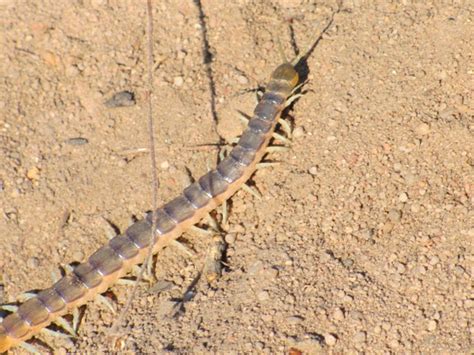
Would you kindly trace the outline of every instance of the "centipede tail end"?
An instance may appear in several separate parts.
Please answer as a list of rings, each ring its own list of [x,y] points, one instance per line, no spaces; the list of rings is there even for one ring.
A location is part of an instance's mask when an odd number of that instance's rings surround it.
[[[8,335],[5,329],[1,324],[0,326],[0,354],[7,351],[10,348],[14,345],[11,340],[11,339]]]

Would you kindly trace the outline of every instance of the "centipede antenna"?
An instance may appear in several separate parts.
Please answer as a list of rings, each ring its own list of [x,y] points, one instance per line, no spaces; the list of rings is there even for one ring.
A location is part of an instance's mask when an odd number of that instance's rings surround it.
[[[307,50],[302,53],[298,54],[290,63],[294,67],[303,62],[309,57],[319,43],[323,37],[323,36],[329,29],[332,25],[334,21],[335,15],[339,13],[341,10],[341,6],[342,2],[340,1],[339,0],[337,9],[333,12],[330,19],[326,25],[321,31],[319,35],[313,43],[309,46],[308,46]]]
[[[277,37],[278,47],[281,58],[283,63],[288,63],[288,60],[283,49],[282,43],[280,37]]]

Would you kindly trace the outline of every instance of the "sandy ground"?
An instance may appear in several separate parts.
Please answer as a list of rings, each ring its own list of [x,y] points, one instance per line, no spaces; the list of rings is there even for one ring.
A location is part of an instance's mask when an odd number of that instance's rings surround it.
[[[226,232],[226,271],[212,286],[200,281],[182,313],[173,318],[173,300],[181,297],[201,268],[211,239],[187,234],[180,240],[193,254],[173,245],[157,258],[156,278],[170,289],[157,293],[142,285],[124,324],[124,335],[112,344],[106,336],[115,315],[99,302],[91,302],[84,310],[77,341],[42,336],[32,342],[40,351],[71,352],[111,351],[149,353],[419,353],[466,354],[474,352],[473,296],[474,176],[473,64],[474,8],[466,1],[392,2],[345,1],[338,12],[335,1],[202,1],[204,28],[196,2],[167,0],[154,3],[155,35],[155,116],[161,203],[173,198],[186,184],[188,168],[196,178],[215,165],[218,151],[209,145],[238,135],[243,127],[235,110],[252,113],[256,88],[263,86],[272,70],[282,61],[278,47],[278,38],[290,57],[295,43],[301,50],[313,43],[334,14],[334,21],[308,60],[309,75],[304,94],[288,114],[296,132],[289,152],[270,155],[281,165],[258,171],[252,181],[264,197],[260,200],[241,190],[233,197]],[[0,302],[13,302],[25,290],[46,288],[61,265],[82,260],[107,241],[107,220],[122,230],[151,207],[151,171],[147,149],[145,17],[145,2],[105,1],[4,1],[0,2],[1,27],[0,76]],[[103,102],[124,89],[135,93],[136,105],[110,109]],[[107,294],[116,309],[122,309],[131,287],[115,286]],[[203,54],[205,28],[212,61],[206,65]]]

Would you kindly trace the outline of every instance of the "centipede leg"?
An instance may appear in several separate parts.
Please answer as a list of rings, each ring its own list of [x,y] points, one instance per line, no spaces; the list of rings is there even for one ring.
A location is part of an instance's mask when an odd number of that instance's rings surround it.
[[[292,136],[292,129],[289,123],[285,120],[280,118],[278,121],[278,124],[279,122],[281,128],[287,136],[289,138],[293,137]]]
[[[19,347],[23,348],[26,351],[32,354],[41,354],[41,352],[34,346],[26,342],[21,342],[19,345]]]
[[[242,189],[252,195],[256,198],[260,200],[262,197],[262,195],[255,189],[246,184],[243,184],[242,187]]]
[[[270,146],[266,148],[266,152],[269,153],[278,153],[287,152],[291,149],[289,147],[285,146]]]
[[[111,313],[115,315],[116,313],[116,311],[109,299],[101,294],[99,294],[95,297],[95,301],[96,300],[107,308]]]
[[[272,137],[276,140],[281,142],[289,146],[291,145],[291,140],[278,133],[274,132],[272,135]]]
[[[303,94],[301,93],[297,93],[299,94],[295,94],[288,98],[285,103],[285,107],[287,107],[289,106],[295,101],[299,98],[303,96]]]
[[[214,234],[213,232],[208,229],[201,228],[196,226],[192,226],[189,230],[189,232],[195,233],[201,235],[205,237],[209,237]]]

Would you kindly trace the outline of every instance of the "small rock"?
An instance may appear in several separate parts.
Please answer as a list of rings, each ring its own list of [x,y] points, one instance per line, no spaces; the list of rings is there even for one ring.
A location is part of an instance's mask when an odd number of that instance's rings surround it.
[[[160,164],[160,168],[163,170],[165,170],[169,169],[170,165],[168,161],[164,161]]]
[[[452,108],[446,108],[440,112],[439,113],[438,115],[441,120],[449,122],[450,121],[454,119],[456,114],[456,110]]]
[[[395,349],[399,347],[400,346],[400,342],[396,339],[392,339],[394,340],[391,340],[388,344],[390,348]]]
[[[390,221],[395,223],[400,221],[401,217],[402,214],[400,210],[392,209],[391,209],[388,214],[388,218]]]
[[[436,330],[437,328],[437,322],[434,320],[430,320],[429,322],[428,320],[427,327],[428,331],[432,332]]]
[[[269,293],[266,291],[262,291],[257,293],[257,299],[262,302],[267,301],[270,297],[269,298]]]
[[[318,171],[318,168],[315,166],[314,166],[309,169],[309,173],[314,176],[317,175]]]
[[[33,167],[29,169],[27,173],[27,178],[30,180],[38,180],[40,175],[40,171],[37,167]]]
[[[384,234],[386,234],[390,233],[393,229],[394,228],[394,224],[392,222],[388,222],[388,221],[383,225],[382,230]]]
[[[127,91],[122,91],[113,95],[110,99],[105,102],[105,105],[110,108],[126,107],[135,105],[136,102],[135,97],[133,92]]]
[[[413,204],[410,209],[411,209],[412,212],[415,213],[419,212],[420,208],[421,207],[417,204]]]
[[[366,333],[365,331],[362,331],[358,332],[354,335],[353,340],[354,342],[359,343],[365,342],[366,338]]]
[[[345,295],[342,300],[343,302],[348,304],[353,302],[354,298],[350,295]]]
[[[232,244],[234,243],[236,239],[236,235],[233,233],[230,233],[226,234],[225,238],[225,242],[228,244]]]
[[[335,321],[339,321],[344,320],[345,317],[344,314],[343,310],[340,308],[336,308],[334,311],[332,316]]]
[[[35,257],[30,257],[27,261],[27,266],[32,269],[34,269],[38,267],[39,265],[39,259]]]
[[[464,268],[460,265],[456,265],[453,270],[455,274],[459,277],[463,276],[465,273],[466,272]]]
[[[89,142],[87,138],[79,137],[76,137],[68,139],[65,142],[66,144],[75,146],[84,145],[88,143]]]
[[[239,75],[237,78],[237,79],[239,83],[244,85],[248,84],[249,80],[248,82],[248,78],[242,75]]]
[[[174,85],[178,87],[182,86],[184,82],[184,81],[183,77],[179,76],[175,77],[174,76],[173,83]]]
[[[394,266],[395,266],[396,272],[399,274],[403,274],[406,270],[406,266],[399,262],[396,262]]]
[[[430,133],[430,129],[429,125],[425,123],[421,123],[420,125],[415,128],[415,132],[417,135],[418,136],[424,136]]]
[[[298,138],[302,137],[305,133],[305,131],[303,127],[302,126],[298,126],[300,127],[297,127],[293,130],[292,135],[294,138]]]
[[[329,346],[331,347],[335,345],[337,341],[337,337],[331,334],[328,334],[324,336],[325,343]]]
[[[344,258],[342,261],[343,266],[347,267],[348,268],[352,267],[354,264],[354,260],[349,258]]]
[[[72,257],[74,261],[82,262],[84,259],[84,253],[81,251],[77,251],[73,253]]]
[[[404,203],[408,201],[408,195],[404,192],[402,192],[399,196],[399,198],[398,198],[400,202]]]

